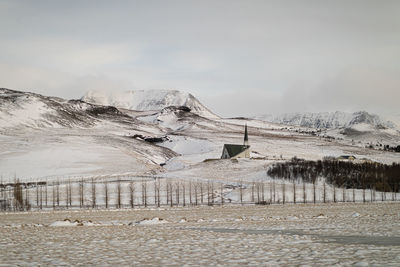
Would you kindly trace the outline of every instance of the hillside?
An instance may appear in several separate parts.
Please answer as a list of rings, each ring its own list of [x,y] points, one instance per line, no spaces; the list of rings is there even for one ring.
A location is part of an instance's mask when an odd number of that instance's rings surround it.
[[[117,173],[129,173],[139,175],[149,174],[160,169],[159,164],[177,155],[172,151],[147,142],[142,142],[129,136],[139,134],[144,136],[163,135],[163,130],[156,125],[147,124],[111,106],[104,106],[91,104],[78,100],[67,100],[55,97],[49,97],[34,93],[17,91],[3,88],[0,93],[0,176],[7,177],[15,176],[22,177],[56,177],[62,175],[72,176],[77,175],[111,175]]]
[[[0,125],[3,131],[9,128],[19,128],[23,127],[34,128],[55,128],[66,127],[70,128],[77,127],[92,127],[104,120],[122,123],[132,123],[133,119],[120,111],[116,108],[111,106],[103,106],[91,104],[78,100],[65,100],[60,98],[43,96],[39,94],[18,91],[2,88],[0,88]]]

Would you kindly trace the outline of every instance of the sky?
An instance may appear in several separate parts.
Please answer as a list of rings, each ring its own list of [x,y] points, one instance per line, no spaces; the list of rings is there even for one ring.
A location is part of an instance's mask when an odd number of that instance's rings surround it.
[[[174,89],[189,92],[220,116],[247,116],[288,112],[353,111],[364,110],[383,115],[400,114],[400,1],[337,0],[333,1],[239,1],[233,0],[205,1],[73,1],[35,1],[1,0],[0,5],[0,87],[26,91],[67,98],[79,98],[90,90],[122,91],[140,89]]]

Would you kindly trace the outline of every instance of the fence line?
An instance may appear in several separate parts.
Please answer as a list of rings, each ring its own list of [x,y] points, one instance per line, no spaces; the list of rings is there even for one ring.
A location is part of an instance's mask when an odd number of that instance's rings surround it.
[[[240,180],[236,182],[226,183],[220,181],[208,180],[166,179],[142,177],[119,177],[118,179],[109,181],[105,179],[79,179],[57,180],[49,182],[19,182],[4,184],[0,184],[0,211],[11,211],[73,209],[119,209],[124,208],[176,206],[223,205],[229,204],[248,205],[262,205],[275,204],[298,203],[357,202],[398,201],[400,196],[399,192],[378,192],[373,188],[366,189],[344,188],[335,187],[323,182],[311,184],[297,181],[287,182],[279,180],[244,182]]]

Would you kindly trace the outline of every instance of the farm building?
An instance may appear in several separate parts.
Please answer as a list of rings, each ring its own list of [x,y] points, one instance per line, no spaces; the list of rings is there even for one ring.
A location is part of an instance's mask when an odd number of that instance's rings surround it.
[[[243,145],[233,144],[224,144],[221,159],[226,159],[245,158],[250,158],[250,147],[248,144],[248,136],[247,125],[245,125],[244,141]]]

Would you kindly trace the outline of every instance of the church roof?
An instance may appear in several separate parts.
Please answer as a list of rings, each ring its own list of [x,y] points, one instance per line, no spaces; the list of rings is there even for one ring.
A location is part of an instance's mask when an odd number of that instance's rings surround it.
[[[228,144],[224,144],[224,149],[225,147],[230,157],[233,157],[241,153],[250,147],[251,146],[245,145]]]

